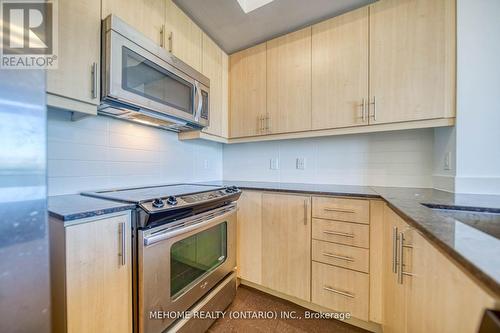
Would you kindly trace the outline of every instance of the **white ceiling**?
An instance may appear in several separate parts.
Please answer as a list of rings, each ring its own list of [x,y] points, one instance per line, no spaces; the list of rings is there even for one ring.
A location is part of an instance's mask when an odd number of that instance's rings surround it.
[[[229,54],[286,33],[346,12],[376,1],[375,0],[245,0],[173,0],[190,17]],[[245,13],[243,6],[249,13]]]

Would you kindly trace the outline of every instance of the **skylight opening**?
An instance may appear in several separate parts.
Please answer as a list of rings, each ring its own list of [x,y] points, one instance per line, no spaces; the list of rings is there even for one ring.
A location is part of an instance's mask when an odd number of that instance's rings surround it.
[[[247,14],[250,12],[255,10],[275,0],[237,0],[239,4],[243,11]]]

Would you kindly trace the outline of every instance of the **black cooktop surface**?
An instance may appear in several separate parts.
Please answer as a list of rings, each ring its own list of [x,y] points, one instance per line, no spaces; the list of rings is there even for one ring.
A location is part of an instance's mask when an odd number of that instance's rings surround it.
[[[166,185],[146,187],[122,189],[111,190],[91,192],[87,192],[82,194],[97,197],[107,199],[133,203],[140,203],[158,198],[165,198],[169,196],[180,196],[197,193],[217,190],[225,187],[221,186],[192,184],[173,184],[171,185]]]

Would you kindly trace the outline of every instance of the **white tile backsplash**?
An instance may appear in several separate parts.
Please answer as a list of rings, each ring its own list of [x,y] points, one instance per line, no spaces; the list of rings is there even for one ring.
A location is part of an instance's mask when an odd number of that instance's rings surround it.
[[[167,183],[204,181],[221,179],[236,180],[344,184],[378,186],[399,186],[432,187],[434,133],[432,129],[415,130],[330,137],[224,145],[200,140],[183,142],[178,140],[177,134],[103,116],[91,117],[73,122],[69,112],[50,110],[48,121],[48,161],[49,195],[76,193],[83,191],[108,188]],[[305,169],[296,169],[296,158],[305,158]],[[270,159],[279,159],[279,169],[273,171],[270,167]]]
[[[71,121],[71,116],[69,112],[50,110],[48,114],[48,183],[49,195],[76,193],[88,190],[153,184],[215,180],[222,179],[222,144],[200,141],[182,142],[177,139],[178,134],[102,116],[90,117],[77,121]]]
[[[399,186],[432,187],[433,151],[433,129],[428,129],[414,130],[305,139],[238,144],[225,145],[223,157],[223,172],[225,180],[238,180],[319,183],[362,185],[375,186]],[[270,170],[270,158],[279,158],[280,170]],[[296,169],[296,157],[303,157],[306,161],[304,170]]]

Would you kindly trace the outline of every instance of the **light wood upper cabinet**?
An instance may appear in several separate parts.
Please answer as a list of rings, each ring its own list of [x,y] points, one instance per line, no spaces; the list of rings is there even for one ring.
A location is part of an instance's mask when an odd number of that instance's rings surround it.
[[[166,46],[169,51],[178,58],[197,70],[202,71],[202,32],[200,28],[181,10],[170,0],[166,0]]]
[[[454,117],[455,97],[455,0],[381,0],[370,6],[370,102],[376,104],[370,104],[370,123],[374,124],[449,117]]]
[[[155,42],[161,45],[165,42],[164,32],[162,32],[165,22],[165,0],[102,0],[102,17],[103,19],[110,14],[114,14]]]
[[[224,52],[222,52],[222,118],[222,122],[221,137],[227,138],[229,134],[228,132],[229,130],[229,56]]]
[[[229,78],[230,104],[229,116],[230,130],[230,137],[236,137],[253,136],[263,133],[263,120],[267,113],[266,110],[266,42],[253,47],[236,53],[231,55],[229,60],[230,80]]]
[[[363,109],[363,101],[367,104],[368,96],[368,37],[369,33],[368,7],[359,9],[328,20],[312,26],[312,129],[319,129],[335,128],[368,124],[368,118]]]
[[[203,32],[203,52],[202,73],[210,79],[210,103],[209,107],[210,113],[210,125],[202,131],[218,136],[222,136],[223,120],[223,85],[222,78],[223,74],[222,61],[222,55],[223,51]]]
[[[51,266],[52,284],[58,287],[52,289],[53,323],[53,331],[59,333],[67,332],[71,333],[88,332],[132,332],[132,279],[131,224],[130,211],[109,216],[105,216],[75,225],[64,227],[63,221],[51,219],[50,223],[51,247]]]
[[[311,28],[309,27],[266,42],[267,44],[267,104],[266,133],[282,133],[309,130],[311,126]]]
[[[100,30],[101,23],[100,0],[78,1],[58,0],[58,31],[59,35],[58,60],[58,69],[47,70],[47,80],[48,104],[56,107],[69,108],[84,113],[97,114],[97,106],[100,101],[99,79],[100,71]]]
[[[262,285],[282,293],[305,300],[310,302],[311,262],[311,224],[310,197],[305,196],[264,193],[262,199]]]

